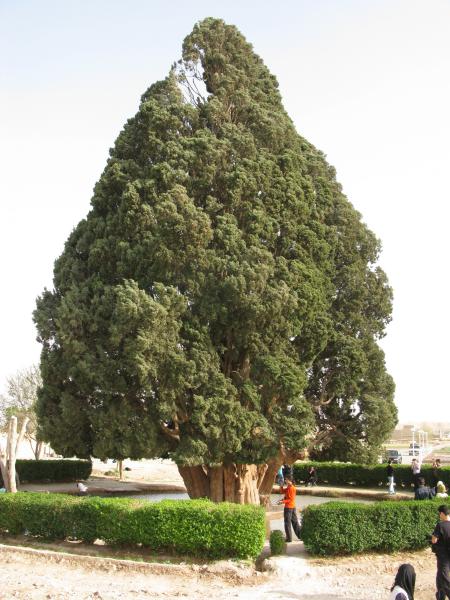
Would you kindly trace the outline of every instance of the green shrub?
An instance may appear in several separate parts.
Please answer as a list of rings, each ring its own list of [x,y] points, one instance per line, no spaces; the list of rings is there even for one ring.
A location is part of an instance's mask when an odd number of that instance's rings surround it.
[[[429,501],[415,501],[383,502],[367,504],[344,502],[331,502],[320,505],[310,505],[303,511],[302,536],[305,546],[310,553],[322,555],[347,554],[368,551],[381,551],[388,552],[423,548],[427,546],[429,537],[438,519],[437,508],[442,501],[436,500]]]
[[[0,495],[0,531],[18,535],[27,532],[32,535],[48,539],[75,538],[89,543],[99,538],[110,544],[141,544],[156,551],[166,551],[212,558],[231,557],[242,558],[258,556],[263,548],[265,537],[265,513],[261,507],[227,503],[215,504],[207,500],[168,500],[152,503],[135,499],[86,497],[86,498],[57,494],[18,493]]]
[[[319,483],[326,483],[332,485],[351,485],[366,486],[370,487],[374,486],[387,485],[386,464],[368,465],[361,465],[348,463],[328,462],[303,462],[293,464],[293,471],[294,479],[297,484],[306,481],[308,468],[312,465],[316,467]],[[410,465],[393,465],[394,469],[394,476],[397,486],[404,486],[409,487],[414,484]],[[421,469],[421,474],[430,485],[433,481],[432,466],[424,464]],[[442,481],[449,487],[450,485],[450,467],[441,467],[439,474]]]
[[[55,482],[83,480],[88,479],[92,470],[92,465],[91,461],[87,460],[55,459],[57,460],[19,460],[16,461],[16,469],[21,482],[40,482],[44,481]],[[2,478],[0,473],[0,484],[2,484]]]
[[[286,549],[286,544],[283,532],[279,530],[273,530],[270,535],[270,540],[269,538],[271,554],[274,555],[280,555],[285,553]]]

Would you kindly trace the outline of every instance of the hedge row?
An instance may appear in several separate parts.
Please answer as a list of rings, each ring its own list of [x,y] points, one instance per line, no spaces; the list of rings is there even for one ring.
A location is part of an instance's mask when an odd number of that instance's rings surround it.
[[[88,460],[73,460],[69,459],[53,460],[19,460],[16,461],[16,470],[19,476],[20,482],[40,482],[45,481],[54,482],[84,480],[89,478],[92,470],[92,463]],[[0,486],[3,482],[0,473]]]
[[[82,498],[59,494],[24,493],[0,495],[0,532],[16,535],[25,533],[45,539],[62,540],[68,538],[76,539],[91,543],[98,538],[109,544],[140,544],[153,550],[216,558],[228,557],[245,558],[258,556],[263,548],[265,537],[265,513],[262,507],[226,503],[216,504],[208,500],[166,500],[155,503],[134,499],[86,497]]]
[[[382,502],[367,504],[334,501],[320,505],[310,505],[303,511],[302,536],[306,549],[313,554],[324,555],[349,554],[366,551],[383,551],[388,552],[423,548],[427,546],[429,538],[438,520],[437,507],[444,502],[438,499],[430,501],[416,501]]]
[[[307,479],[307,471],[310,466],[315,466],[318,475],[319,483],[327,483],[333,485],[345,485],[372,486],[387,485],[386,464],[379,464],[370,466],[347,463],[325,462],[303,462],[293,464],[293,473],[295,482],[299,484]],[[410,465],[393,465],[394,471],[395,484],[410,487],[413,483],[413,479]],[[426,480],[428,484],[434,485],[434,478],[431,465],[422,465],[421,474]],[[442,467],[439,471],[439,477],[449,488],[450,484],[450,467]]]

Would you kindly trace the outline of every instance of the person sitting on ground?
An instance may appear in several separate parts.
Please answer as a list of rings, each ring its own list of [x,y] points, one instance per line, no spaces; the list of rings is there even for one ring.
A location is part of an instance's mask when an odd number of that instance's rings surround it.
[[[286,537],[286,542],[292,542],[292,526],[296,535],[300,540],[301,530],[300,523],[299,523],[296,511],[295,499],[296,493],[296,489],[293,483],[292,475],[286,475],[284,479],[285,481],[285,486],[280,486],[280,492],[284,494],[284,498],[278,501],[278,504],[284,504],[284,522]]]
[[[414,568],[411,564],[401,564],[396,575],[394,583],[391,589],[391,594],[389,600],[414,600],[414,594],[416,575]]]
[[[315,467],[311,465],[308,470],[308,474],[306,482],[307,487],[308,486],[312,486],[317,485],[318,478],[316,469]]]
[[[422,500],[433,499],[435,495],[434,490],[429,487],[425,485],[425,479],[422,477],[418,477],[418,487],[415,492],[415,500]]]
[[[77,481],[78,496],[79,495],[87,495],[88,489],[88,488],[83,482],[79,481]]]
[[[443,498],[447,498],[448,496],[445,485],[442,481],[438,481],[436,487],[436,497]]]

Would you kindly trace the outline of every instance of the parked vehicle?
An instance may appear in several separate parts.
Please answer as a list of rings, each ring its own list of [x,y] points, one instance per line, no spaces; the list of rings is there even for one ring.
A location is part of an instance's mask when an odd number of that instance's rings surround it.
[[[420,452],[420,446],[418,442],[414,442],[409,444],[409,455],[412,456],[418,456]]]
[[[402,464],[402,456],[400,451],[398,450],[393,449],[391,450],[387,450],[385,456],[385,461],[391,460],[394,464]]]

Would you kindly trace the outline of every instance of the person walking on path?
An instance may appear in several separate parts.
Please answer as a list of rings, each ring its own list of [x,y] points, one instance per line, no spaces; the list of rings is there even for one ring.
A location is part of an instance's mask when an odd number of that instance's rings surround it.
[[[431,538],[433,551],[436,555],[437,563],[436,586],[436,600],[441,600],[450,599],[450,509],[448,505],[442,505],[438,507],[439,521],[434,530]]]
[[[317,485],[318,477],[316,468],[312,465],[311,465],[308,470],[308,475],[306,481],[306,485],[309,486],[313,486]]]
[[[395,486],[394,479],[394,469],[392,465],[392,459],[389,459],[388,462],[386,472],[387,470],[388,486],[388,492],[391,496],[395,494],[394,484]]]
[[[391,589],[391,594],[389,600],[414,600],[414,594],[416,575],[414,568],[411,564],[401,564],[396,575],[394,583]]]
[[[421,466],[419,461],[415,458],[413,458],[411,465],[412,474],[413,476],[414,490],[416,491],[419,486],[419,485],[418,481],[420,476],[421,470]]]
[[[435,497],[435,493],[434,488],[431,488],[425,485],[425,479],[422,477],[418,477],[418,486],[415,492],[414,500],[423,500],[432,499]]]
[[[292,475],[285,475],[285,486],[280,486],[280,492],[284,494],[284,498],[278,501],[278,504],[284,504],[284,522],[286,537],[286,542],[292,542],[292,528],[293,528],[296,536],[300,539],[301,535],[301,530],[296,511],[295,501],[296,493],[296,489],[293,484]]]

